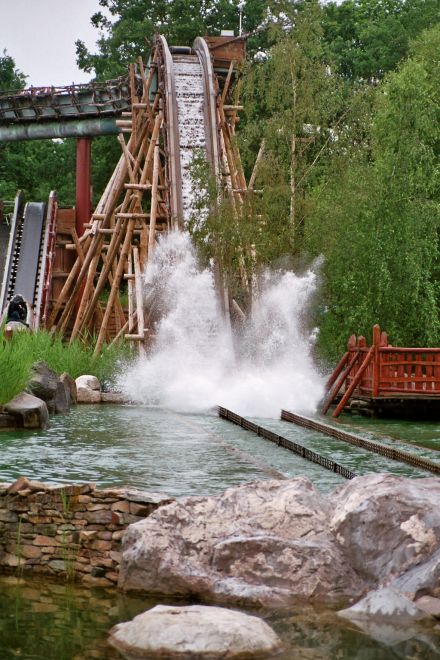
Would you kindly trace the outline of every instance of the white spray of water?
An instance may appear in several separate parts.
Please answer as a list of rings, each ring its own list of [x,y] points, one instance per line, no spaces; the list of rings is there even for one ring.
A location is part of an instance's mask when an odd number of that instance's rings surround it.
[[[300,324],[317,282],[317,275],[311,270],[301,278],[290,272],[266,273],[261,284],[259,302],[255,307],[252,320],[245,325],[239,337],[233,341],[229,326],[222,318],[217,306],[212,273],[208,270],[200,270],[188,234],[172,233],[158,242],[153,263],[148,267],[145,277],[146,295],[161,318],[155,329],[156,336],[148,357],[141,359],[119,379],[119,386],[134,402],[159,406],[183,412],[203,412],[219,404],[243,415],[263,417],[278,417],[281,408],[307,413],[313,412],[323,393],[323,380],[314,366],[310,353],[313,342],[312,336],[306,337]]]

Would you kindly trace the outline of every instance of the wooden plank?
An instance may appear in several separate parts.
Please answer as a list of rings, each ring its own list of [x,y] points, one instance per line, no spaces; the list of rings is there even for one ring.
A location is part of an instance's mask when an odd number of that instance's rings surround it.
[[[133,272],[133,255],[131,251],[128,258],[128,273],[124,276],[128,281],[128,329],[129,333],[132,333],[134,328],[134,311],[135,313],[134,304],[134,281],[135,276]]]
[[[158,201],[157,199],[159,168],[159,145],[156,143],[154,151],[153,173],[152,194],[151,201],[150,222],[148,240],[148,259],[151,260],[153,254],[155,241],[156,218]]]
[[[142,281],[142,276],[139,257],[139,252],[137,247],[133,247],[133,256],[135,279],[135,284],[136,306],[138,329],[138,334],[143,337],[144,335],[144,306],[143,302]]]

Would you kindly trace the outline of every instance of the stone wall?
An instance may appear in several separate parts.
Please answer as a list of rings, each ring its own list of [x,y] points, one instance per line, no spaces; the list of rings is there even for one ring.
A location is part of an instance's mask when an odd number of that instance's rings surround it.
[[[90,586],[116,586],[119,571],[121,539],[127,526],[148,516],[159,507],[172,501],[173,499],[161,494],[145,492],[128,487],[97,490],[94,484],[74,485],[51,485],[29,480],[22,477],[12,484],[0,483],[0,573],[23,572],[71,579]]]

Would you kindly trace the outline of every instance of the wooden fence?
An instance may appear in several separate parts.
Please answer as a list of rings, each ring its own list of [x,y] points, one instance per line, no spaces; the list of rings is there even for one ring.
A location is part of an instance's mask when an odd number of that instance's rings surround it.
[[[394,347],[389,344],[387,334],[376,324],[373,329],[373,343],[369,348],[364,337],[351,336],[345,353],[327,383],[327,394],[322,409],[324,415],[338,396],[342,396],[332,416],[337,418],[351,397],[372,398],[423,398],[440,397],[440,348],[410,348]]]

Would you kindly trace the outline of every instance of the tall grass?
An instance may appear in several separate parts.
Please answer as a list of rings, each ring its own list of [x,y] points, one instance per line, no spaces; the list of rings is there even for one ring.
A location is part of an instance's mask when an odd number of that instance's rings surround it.
[[[59,335],[52,335],[46,331],[39,331],[34,333],[22,332],[15,333],[10,341],[6,341],[2,331],[0,331],[0,405],[6,403],[21,391],[25,389],[29,380],[31,368],[37,361],[43,361],[58,374],[68,372],[74,379],[83,374],[95,375],[105,385],[109,385],[117,373],[125,363],[133,358],[130,347],[125,344],[117,344],[109,348],[104,347],[100,356],[93,357],[93,346],[76,341],[71,344],[64,343]]]

